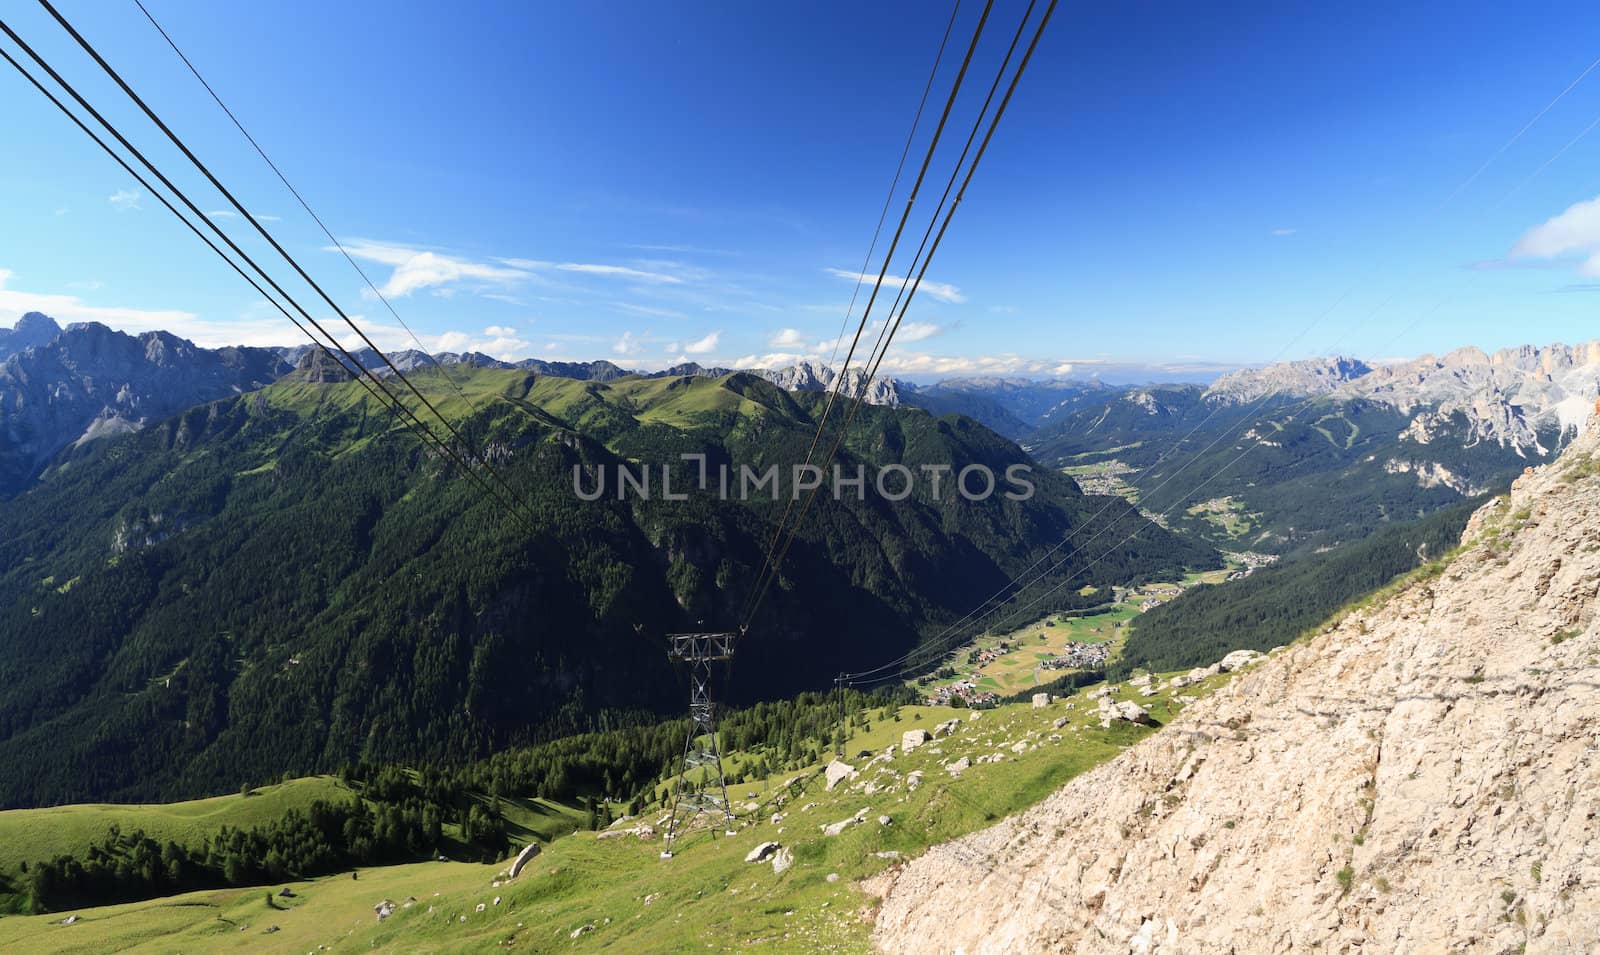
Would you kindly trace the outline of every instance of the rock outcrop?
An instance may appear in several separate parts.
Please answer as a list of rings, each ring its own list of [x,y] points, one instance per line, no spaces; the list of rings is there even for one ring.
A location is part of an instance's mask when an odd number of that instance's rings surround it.
[[[0,496],[21,489],[60,451],[68,446],[135,430],[195,405],[262,387],[293,370],[274,350],[255,348],[206,349],[162,331],[132,336],[97,323],[79,323],[0,361]],[[12,336],[25,329],[36,339],[55,325],[40,315],[42,322],[20,323]]]
[[[787,391],[822,391],[832,389],[838,376],[834,369],[825,364],[803,361],[795,365],[775,370],[759,370],[755,373]],[[866,403],[894,407],[901,405],[900,382],[889,378],[876,378],[867,385]],[[853,398],[860,393],[866,374],[864,370],[852,369],[846,372],[841,394],[845,397]]]
[[[1316,359],[1242,370],[1220,378],[1205,392],[1208,399],[1236,404],[1253,402],[1272,393],[1290,398],[1324,394],[1338,401],[1369,401],[1387,405],[1412,418],[1404,437],[1417,444],[1428,444],[1444,433],[1464,443],[1492,442],[1540,457],[1556,449],[1573,430],[1582,430],[1589,406],[1600,392],[1600,344],[1600,340],[1576,345],[1521,346],[1490,353],[1469,346],[1438,356],[1426,355],[1411,361],[1378,366],[1344,358]]]
[[[0,328],[0,361],[11,355],[52,341],[61,331],[60,326],[50,317],[38,312],[29,312],[22,315],[12,329]]]
[[[541,844],[534,842],[529,844],[518,853],[508,871],[508,878],[514,879],[518,877],[529,862],[541,853]]]
[[[1240,672],[1218,692],[1189,706],[1163,730],[1076,779],[1035,807],[971,836],[934,848],[896,874],[884,899],[873,938],[882,951],[988,953],[1592,952],[1600,934],[1600,629],[1596,620],[1600,563],[1600,423],[1593,421],[1562,457],[1520,478],[1507,501],[1485,507],[1467,530],[1467,547],[1447,564],[1416,575],[1391,596]]]
[[[1258,368],[1248,368],[1222,376],[1208,389],[1207,396],[1238,403],[1252,402],[1271,394],[1306,396],[1331,392],[1344,384],[1369,374],[1374,368],[1362,360],[1341,356],[1269,364]]]
[[[841,782],[856,774],[856,770],[848,764],[838,760],[834,760],[824,770],[825,782],[825,790],[830,791]]]

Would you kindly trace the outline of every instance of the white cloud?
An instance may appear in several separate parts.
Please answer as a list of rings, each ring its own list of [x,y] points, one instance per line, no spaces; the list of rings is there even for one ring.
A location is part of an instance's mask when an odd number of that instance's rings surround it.
[[[230,210],[214,210],[205,212],[206,217],[215,220],[235,219],[240,217],[237,212]],[[278,216],[261,213],[253,213],[254,219],[264,222],[278,222],[282,219]]]
[[[956,286],[946,283],[930,281],[924,278],[917,287],[919,294],[930,296],[941,301],[960,304],[967,300]],[[847,270],[828,268],[827,272],[839,278],[852,282],[860,281],[869,287],[878,282],[878,276]],[[886,274],[881,282],[885,291],[898,290],[901,284],[907,280],[904,276]]]
[[[1278,228],[1271,230],[1270,235],[1277,237],[1286,237],[1295,234],[1298,230],[1294,228]]]
[[[718,347],[721,333],[719,329],[696,341],[684,345],[682,351],[690,355],[703,355],[713,351]],[[677,350],[670,348],[667,350],[672,351]]]
[[[512,329],[491,327],[484,330],[483,336],[475,336],[459,331],[449,331],[425,340],[427,350],[435,354],[446,352],[463,353],[472,352],[484,354],[500,360],[515,361],[533,357],[534,343],[518,338]]]
[[[471,283],[460,290],[512,304],[522,303],[506,291],[521,283],[538,280],[539,274],[553,272],[656,285],[682,285],[687,279],[662,269],[673,263],[638,263],[655,268],[639,268],[629,265],[496,257],[478,259],[442,251],[373,240],[355,239],[345,244],[346,251],[354,257],[392,267],[393,271],[379,289],[387,297],[404,297],[418,291],[429,290],[441,297],[449,297],[459,284]],[[333,246],[324,251],[338,251]]]
[[[95,322],[132,334],[157,330],[166,331],[207,348],[241,345],[263,347],[305,344],[305,338],[275,309],[263,300],[255,303],[236,319],[204,319],[188,311],[92,305],[73,295],[34,293],[9,288],[14,272],[0,268],[0,326],[10,327],[24,312],[39,311],[65,325],[80,322]],[[431,352],[472,351],[511,361],[533,356],[534,344],[517,337],[516,329],[490,325],[478,335],[455,331],[420,336],[422,347]],[[373,322],[363,315],[351,316],[373,342],[387,352],[415,348],[419,345],[402,327]],[[316,316],[322,326],[336,335],[342,345],[353,350],[366,345],[338,316]],[[72,284],[92,291],[101,287],[97,281]],[[553,341],[543,350],[554,351],[561,346]]]
[[[936,336],[944,331],[943,327],[934,323],[922,322],[903,322],[896,333],[895,342],[906,343],[919,341]]]
[[[551,270],[625,279],[660,284],[681,284],[683,280],[677,276],[658,271],[651,271],[613,264],[579,263],[516,258],[498,259],[502,264],[518,269],[533,271]]]
[[[662,273],[644,271],[621,266],[598,264],[572,263],[562,263],[555,266],[559,270],[564,271],[625,278],[643,281],[670,284],[680,284],[682,280],[674,276]]]
[[[1026,375],[1044,377],[1056,377],[1068,375],[1074,370],[1075,362],[1061,359],[1036,359],[1011,354],[964,356],[947,356],[891,350],[881,364],[879,374],[883,376],[906,376],[929,377],[978,374],[991,375]],[[816,354],[776,351],[765,354],[751,354],[740,357],[733,363],[733,367],[776,369],[807,361],[818,361]]]
[[[120,190],[108,197],[108,202],[119,211],[141,210],[142,193],[137,190]]]
[[[775,352],[764,354],[749,354],[735,360],[734,367],[741,368],[776,369],[785,367],[805,361],[815,361],[814,356],[803,354],[784,352]]]
[[[624,302],[616,301],[607,303],[615,308],[632,313],[654,317],[683,318],[687,317],[683,312],[662,308],[647,306]]]
[[[1072,369],[1072,363],[1056,359],[1035,359],[1011,354],[964,356],[943,356],[917,352],[891,351],[882,362],[879,374],[920,375],[986,374],[1003,375],[1058,375],[1061,368]]]
[[[777,349],[801,347],[804,342],[804,336],[802,332],[793,328],[783,328],[769,342],[770,347]]]
[[[625,356],[637,353],[642,345],[632,331],[623,334],[613,345],[613,350],[616,354]]]
[[[364,240],[356,240],[345,244],[345,249],[354,257],[393,267],[393,272],[379,290],[387,297],[403,297],[420,290],[443,287],[465,280],[473,280],[498,284],[513,283],[529,276],[527,270],[481,262],[433,251]],[[333,247],[327,247],[324,251],[338,251]]]
[[[188,337],[184,329],[193,330],[199,320],[193,313],[176,310],[148,310],[124,307],[91,306],[77,296],[26,292],[8,287],[14,274],[11,270],[0,269],[0,323],[10,327],[24,312],[37,311],[50,316],[63,324],[78,322],[98,322],[114,328],[132,332],[163,329]]]
[[[96,291],[104,287],[104,282],[97,280],[86,280],[67,283],[66,287],[70,289],[81,291]]]
[[[1592,276],[1600,275],[1600,197],[1571,205],[1558,215],[1527,231],[1510,251],[1510,259],[1528,257],[1549,258],[1575,252],[1585,253],[1587,257],[1579,268],[1581,274]]]

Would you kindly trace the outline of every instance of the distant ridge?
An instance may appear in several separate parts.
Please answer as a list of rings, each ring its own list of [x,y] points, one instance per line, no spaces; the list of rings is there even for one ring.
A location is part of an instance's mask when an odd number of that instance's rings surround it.
[[[69,445],[141,428],[197,404],[263,387],[293,370],[293,365],[272,349],[236,347],[205,349],[168,332],[153,331],[134,336],[94,322],[75,323],[63,329],[47,317],[32,312],[4,339],[13,345],[19,340],[34,343],[0,361],[0,496],[16,491],[30,481],[58,452]]]
[[[19,319],[14,329],[0,328],[0,361],[11,355],[52,341],[61,331],[60,326],[50,317],[38,312],[28,312]]]
[[[1243,370],[1221,378],[1206,391],[1206,398],[1237,404],[1253,401],[1272,392],[1288,398],[1323,395],[1339,401],[1369,400],[1413,416],[1408,436],[1422,444],[1434,439],[1454,416],[1469,423],[1468,441],[1487,441],[1542,455],[1552,450],[1540,436],[1554,431],[1565,437],[1582,432],[1592,403],[1600,396],[1600,339],[1576,345],[1519,346],[1489,354],[1475,347],[1464,347],[1440,356],[1426,355],[1410,361],[1380,365],[1340,357],[1284,363]]]

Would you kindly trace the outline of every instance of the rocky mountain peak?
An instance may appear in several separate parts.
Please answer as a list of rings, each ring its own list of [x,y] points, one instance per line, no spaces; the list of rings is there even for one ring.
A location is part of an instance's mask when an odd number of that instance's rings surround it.
[[[39,312],[28,312],[21,316],[12,329],[0,328],[0,360],[4,360],[9,355],[49,343],[61,333],[61,328],[51,317]]]
[[[292,369],[274,350],[253,348],[204,349],[167,332],[147,332],[135,337],[97,322],[72,323],[46,342],[9,355],[0,366],[0,473],[0,495],[23,488],[64,447],[139,428],[188,407],[267,385]],[[54,324],[34,321],[28,326],[46,333]]]
[[[838,375],[832,367],[820,362],[803,361],[783,369],[757,371],[762,377],[788,391],[821,391],[833,388]],[[901,382],[881,376],[872,380],[867,389],[866,403],[895,407],[901,404]],[[841,393],[852,398],[859,393],[866,374],[864,370],[854,368],[846,373]]]
[[[1207,397],[1239,403],[1254,401],[1271,394],[1279,394],[1291,397],[1330,393],[1339,386],[1371,373],[1372,366],[1358,359],[1342,356],[1334,356],[1273,364],[1257,368],[1248,368],[1222,376],[1206,392]]]
[[[1423,444],[1446,432],[1460,432],[1456,420],[1466,420],[1466,432],[1451,435],[1465,445],[1488,440],[1535,459],[1553,452],[1584,426],[1588,406],[1600,393],[1600,340],[1577,345],[1519,346],[1490,353],[1473,346],[1458,348],[1441,356],[1427,355],[1409,361],[1380,365],[1339,357],[1277,364],[1238,372],[1220,378],[1206,393],[1208,399],[1242,404],[1273,394],[1290,399],[1324,395],[1336,401],[1366,400],[1383,404],[1413,418],[1407,434]]]
[[[300,358],[294,370],[286,378],[316,383],[335,383],[353,380],[354,376],[341,360],[322,347],[307,349]]]

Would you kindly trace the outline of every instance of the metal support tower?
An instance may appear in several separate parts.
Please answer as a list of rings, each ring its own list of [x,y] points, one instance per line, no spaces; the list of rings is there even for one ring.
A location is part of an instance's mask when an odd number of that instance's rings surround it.
[[[718,817],[716,825],[724,825],[731,836],[735,819],[728,799],[717,733],[716,706],[711,697],[710,686],[714,663],[732,659],[740,632],[667,634],[669,659],[685,663],[690,679],[690,726],[678,775],[674,784],[672,808],[661,858],[671,858],[675,838],[690,830],[704,814]],[[691,769],[701,769],[698,789],[689,779]]]

